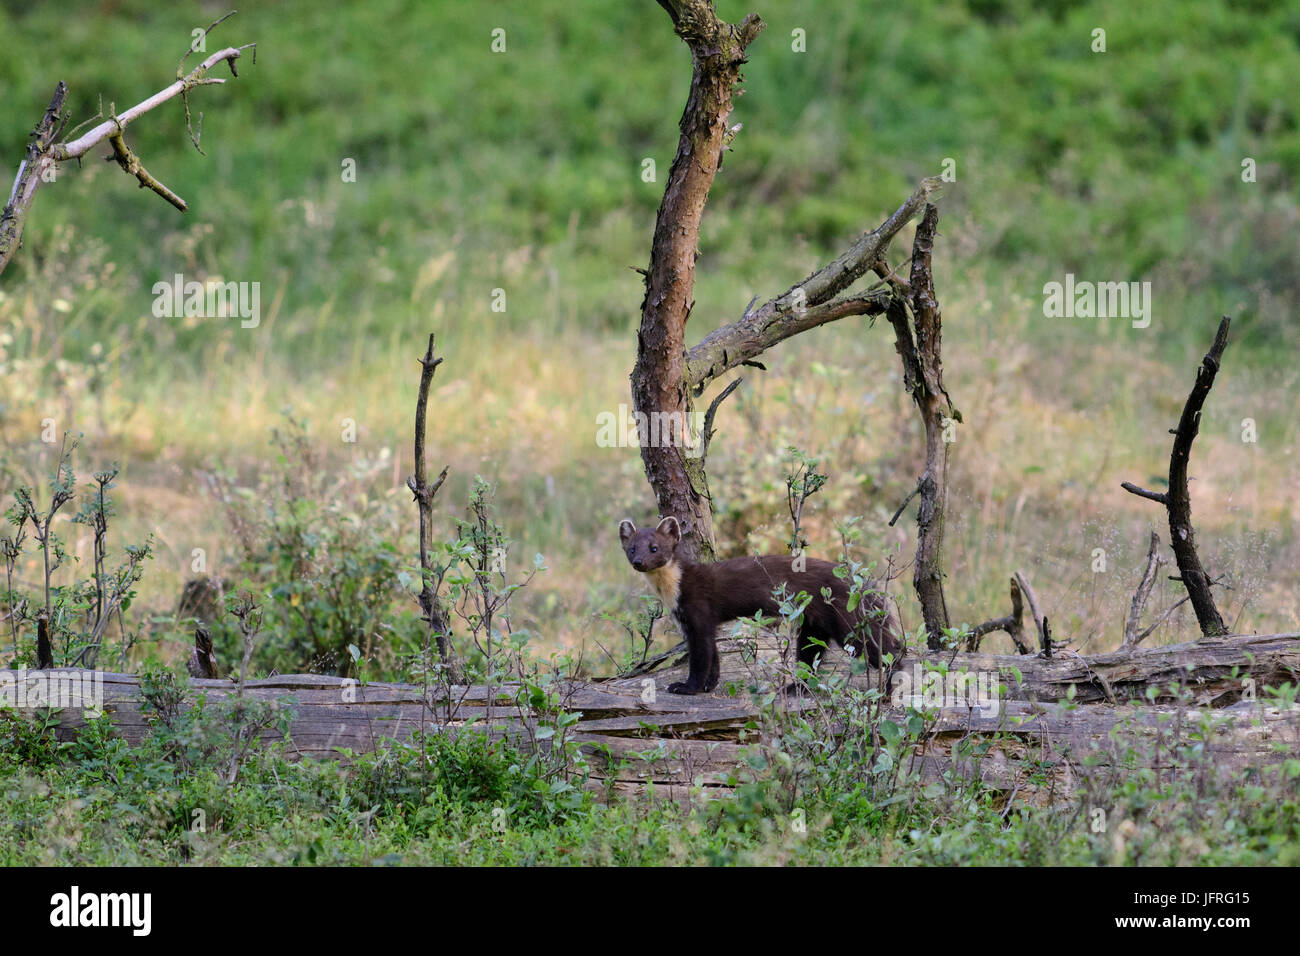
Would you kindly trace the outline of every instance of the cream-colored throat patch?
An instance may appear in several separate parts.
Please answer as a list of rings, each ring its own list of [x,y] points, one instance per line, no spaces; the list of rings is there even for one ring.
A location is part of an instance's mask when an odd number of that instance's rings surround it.
[[[666,611],[670,613],[676,609],[680,592],[680,584],[682,576],[682,567],[674,561],[662,567],[645,573],[657,595],[663,603]]]

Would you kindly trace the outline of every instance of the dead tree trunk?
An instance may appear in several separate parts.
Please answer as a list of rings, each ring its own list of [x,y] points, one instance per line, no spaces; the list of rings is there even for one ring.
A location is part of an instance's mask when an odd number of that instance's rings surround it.
[[[1227,634],[1227,628],[1213,600],[1210,577],[1203,569],[1195,545],[1194,530],[1192,524],[1187,470],[1191,447],[1198,432],[1202,408],[1216,377],[1227,341],[1231,318],[1223,316],[1211,348],[1198,368],[1195,383],[1188,397],[1174,435],[1169,468],[1169,491],[1164,493],[1153,492],[1129,482],[1122,483],[1123,488],[1133,494],[1164,504],[1168,513],[1172,549],[1203,635],[1207,638]]]
[[[700,220],[724,150],[727,124],[747,47],[765,25],[753,15],[735,27],[716,18],[710,3],[693,0],[659,0],[673,19],[674,28],[692,52],[693,78],[680,126],[681,136],[658,213],[643,299],[637,362],[632,375],[633,406],[643,424],[639,440],[646,475],[655,491],[660,515],[676,515],[684,531],[684,547],[702,560],[712,560],[714,550],[711,509],[702,462],[688,459],[688,432],[694,409],[685,379],[685,328],[691,309]]]
[[[919,409],[926,436],[925,470],[919,480],[918,537],[913,583],[921,606],[930,649],[938,649],[950,621],[943,588],[943,542],[947,500],[948,444],[946,431],[962,419],[943,386],[941,354],[942,319],[934,288],[931,257],[938,219],[937,207],[928,203],[914,239],[910,286],[910,297],[913,328],[908,321],[908,310],[901,297],[893,297],[887,313],[895,332],[896,345],[903,368],[904,384]]]
[[[711,333],[687,352],[684,331],[691,309],[700,220],[724,150],[739,127],[726,128],[748,46],[765,26],[756,14],[733,26],[718,19],[711,0],[658,0],[693,53],[693,79],[680,125],[681,135],[657,217],[638,338],[638,358],[630,380],[644,467],[662,516],[675,515],[682,525],[684,546],[700,560],[711,560],[716,548],[701,435],[687,452],[688,433],[694,420],[693,402],[716,377],[751,361],[762,352],[795,334],[852,315],[883,314],[889,299],[886,290],[836,298],[867,272],[879,267],[895,234],[921,210],[942,181],[930,178],[880,227],[859,237],[848,249],[817,272],[754,309],[752,302],[740,319]]]
[[[929,779],[946,771],[958,741],[988,740],[990,757],[981,772],[987,785],[1026,792],[1043,785],[1066,800],[1075,794],[1071,775],[1053,785],[1058,774],[1072,775],[1094,765],[1120,767],[1113,742],[1183,732],[1214,770],[1234,774],[1295,758],[1300,711],[1243,695],[1244,675],[1260,687],[1293,677],[1300,662],[1295,634],[1139,650],[1140,670],[1134,671],[1132,658],[1109,655],[1115,661],[1048,660],[972,655],[960,665],[1001,671],[1013,696],[992,709],[966,705],[938,708],[918,754],[926,754],[917,768]],[[696,787],[721,796],[730,793],[761,740],[753,733],[760,713],[749,696],[730,697],[662,695],[648,703],[643,694],[643,677],[592,684],[570,681],[561,690],[565,711],[577,718],[568,738],[582,748],[600,785],[635,794],[652,782],[661,794],[667,787]],[[521,747],[547,748],[556,738],[538,739],[537,723],[555,721],[554,713],[539,714],[514,701],[515,687],[466,687],[434,701],[445,717],[430,725],[428,688],[371,682],[362,687],[336,677],[285,675],[237,685],[228,680],[192,680],[189,697],[205,696],[205,707],[220,708],[234,696],[289,703],[288,725],[257,729],[266,743],[293,741],[287,754],[343,761],[428,730],[445,735],[487,733]],[[134,747],[153,733],[138,676],[63,669],[49,673],[0,671],[0,687],[13,699],[48,701],[51,690],[58,687],[70,702],[49,714],[57,739],[74,740],[95,711],[109,717],[115,734]],[[1158,679],[1160,688],[1171,682],[1184,685],[1200,701],[1220,708],[1113,706],[1138,697]],[[1145,747],[1126,755],[1125,767],[1170,769],[1173,753]],[[833,715],[818,716],[819,702],[800,698],[783,706],[804,711],[835,735],[846,731]],[[723,674],[748,680],[755,669],[724,641]],[[1113,688],[1113,703],[1101,694],[1102,680]]]

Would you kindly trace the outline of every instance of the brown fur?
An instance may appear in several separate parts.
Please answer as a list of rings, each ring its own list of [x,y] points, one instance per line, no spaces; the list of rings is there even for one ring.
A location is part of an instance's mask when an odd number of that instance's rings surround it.
[[[680,528],[675,518],[667,517],[654,528],[638,528],[628,519],[619,524],[620,539],[630,563],[647,577],[685,635],[689,651],[689,675],[686,681],[668,686],[670,693],[695,694],[713,691],[720,677],[715,632],[720,623],[761,613],[772,618],[779,616],[779,603],[773,592],[783,587],[791,597],[803,591],[812,597],[803,613],[798,642],[798,659],[811,667],[817,658],[818,642],[828,646],[831,640],[865,654],[872,665],[879,668],[886,653],[896,661],[904,654],[901,626],[883,594],[867,593],[851,615],[846,610],[850,584],[834,575],[834,563],[807,557],[801,570],[795,570],[793,558],[777,555],[740,557],[711,564],[698,564],[679,554]],[[823,589],[830,591],[829,603],[822,595]]]

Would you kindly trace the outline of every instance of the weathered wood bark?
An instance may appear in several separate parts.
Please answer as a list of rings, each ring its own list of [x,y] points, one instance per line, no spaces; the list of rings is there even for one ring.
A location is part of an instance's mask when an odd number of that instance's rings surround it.
[[[140,186],[150,188],[182,212],[186,211],[186,202],[152,176],[126,144],[123,135],[127,126],[141,115],[178,96],[185,100],[187,124],[189,120],[188,93],[199,86],[225,84],[224,79],[211,76],[210,72],[218,63],[226,62],[233,77],[237,77],[237,61],[245,50],[257,48],[255,43],[236,47],[229,47],[211,54],[186,75],[179,74],[175,82],[127,110],[100,123],[69,143],[55,143],[64,126],[63,108],[67,92],[66,84],[60,82],[43,118],[36,127],[7,202],[0,216],[0,274],[19,250],[25,220],[38,188],[45,182],[56,164],[79,159],[100,143],[109,142],[120,167],[139,181]],[[204,30],[204,36],[230,15],[226,14]],[[198,136],[191,128],[191,137],[198,148]]]
[[[693,78],[681,121],[679,142],[657,217],[643,301],[637,360],[631,379],[633,406],[646,425],[639,442],[646,475],[656,494],[659,514],[677,516],[683,530],[683,545],[690,556],[711,561],[715,547],[706,477],[701,461],[687,453],[688,434],[694,411],[684,372],[686,324],[691,311],[700,222],[713,180],[720,166],[729,117],[747,46],[765,25],[754,15],[735,26],[719,20],[707,0],[660,0],[672,18],[676,32],[692,52]]]
[[[1180,688],[1188,690],[1201,705],[1224,706],[1247,696],[1262,693],[1262,688],[1296,681],[1300,674],[1300,634],[1230,636],[1165,646],[1128,649],[1084,657],[1075,653],[1059,654],[1049,660],[1033,655],[1023,657],[982,654],[958,654],[952,664],[972,671],[996,670],[1002,673],[1011,698],[1044,701],[1105,702],[1148,701],[1148,689],[1155,690],[1155,702],[1175,702]]]
[[[899,297],[892,299],[887,314],[895,332],[896,346],[903,368],[904,385],[915,401],[923,422],[926,442],[925,469],[919,481],[918,538],[913,581],[921,607],[929,646],[934,651],[942,646],[943,631],[951,626],[943,588],[943,543],[947,501],[948,443],[944,437],[950,421],[961,422],[960,414],[954,407],[943,384],[941,355],[942,319],[934,288],[931,257],[938,220],[937,206],[927,203],[914,239],[910,285],[913,329],[908,323],[907,308]]]
[[[1169,490],[1165,493],[1151,492],[1126,481],[1121,486],[1133,494],[1165,504],[1168,514],[1172,547],[1180,572],[1204,636],[1213,637],[1227,634],[1227,628],[1213,600],[1210,577],[1204,570],[1196,549],[1191,514],[1187,469],[1192,445],[1198,433],[1202,408],[1216,377],[1227,341],[1231,318],[1223,316],[1211,348],[1197,370],[1195,383],[1188,397],[1174,435],[1169,468]]]
[[[1016,655],[943,652],[905,658],[892,677],[896,688],[899,673],[930,664],[950,662],[949,670],[996,675],[1010,700],[1087,703],[1149,702],[1148,689],[1154,690],[1154,703],[1176,703],[1181,688],[1191,692],[1198,704],[1221,707],[1253,694],[1262,696],[1264,687],[1294,682],[1300,677],[1300,633],[1269,635],[1245,635],[1086,656],[1069,652],[1047,659],[1036,654]],[[742,687],[769,682],[777,686],[783,681],[774,663],[779,657],[774,634],[759,632],[747,636],[747,645],[725,638],[720,642],[721,688],[730,682]],[[684,678],[686,664],[669,658],[651,674],[661,685]],[[824,653],[822,668],[847,674],[851,661],[833,647]],[[867,686],[877,686],[876,672],[870,670],[853,680]]]
[[[871,270],[880,270],[890,241],[940,187],[940,178],[926,179],[917,190],[882,226],[858,238],[845,252],[801,282],[756,308],[747,308],[741,319],[711,333],[687,353],[684,330],[691,311],[700,219],[725,148],[739,127],[726,129],[747,47],[765,26],[755,14],[734,26],[717,19],[711,0],[659,0],[693,54],[693,80],[681,124],[681,135],[657,218],[638,338],[638,355],[631,382],[634,411],[638,414],[642,460],[661,515],[675,515],[683,527],[683,546],[699,560],[712,560],[715,550],[706,464],[698,445],[686,454],[687,432],[695,423],[693,402],[714,379],[795,334],[852,315],[877,315],[885,310],[889,294],[873,292],[834,298]]]
[[[17,174],[8,200],[0,216],[0,274],[21,245],[21,237],[26,217],[37,191],[54,162],[50,152],[52,144],[62,127],[67,88],[64,82],[59,82],[46,112],[31,133],[31,140]]]
[[[1185,731],[1196,738],[1210,767],[1226,774],[1281,761],[1300,753],[1300,708],[1277,710],[1262,699],[1241,700],[1245,674],[1261,688],[1300,673],[1300,635],[1274,635],[1181,645],[1074,661],[990,655],[958,655],[952,667],[995,670],[1022,698],[1002,701],[996,709],[943,708],[911,763],[916,774],[933,779],[953,767],[993,788],[1034,792],[1030,777],[1048,771],[1056,799],[1069,799],[1081,761],[1122,770],[1109,756],[1117,741]],[[745,691],[773,651],[769,646],[758,655],[739,653],[737,641],[722,641],[723,682],[738,681],[741,693],[685,697],[661,693],[647,701],[645,677],[570,685],[563,690],[566,711],[582,713],[573,737],[594,766],[591,787],[634,796],[651,782],[673,797],[728,793],[731,781],[746,779],[748,749],[764,746],[757,709]],[[339,748],[359,753],[406,740],[420,730],[452,735],[472,729],[528,747],[540,718],[512,705],[512,685],[494,688],[495,707],[488,716],[488,688],[458,686],[426,697],[418,685],[360,684],[333,676],[287,675],[246,682],[244,696],[282,702],[294,710],[287,739],[271,728],[262,733],[264,743],[284,742],[289,755],[346,760]],[[151,733],[137,676],[59,669],[27,673],[0,671],[0,688],[10,697],[39,680],[100,680],[100,693],[87,692],[83,704],[99,703],[120,736],[134,745]],[[1143,682],[1179,682],[1194,689],[1199,700],[1223,708],[1078,704],[1105,699],[1097,682],[1105,674],[1117,700],[1137,697]],[[74,699],[57,714],[59,739],[73,739],[88,717]],[[192,680],[191,693],[215,702],[239,692],[232,680]],[[977,762],[957,755],[957,744],[989,740],[989,759]],[[677,675],[671,668],[649,678],[660,688]],[[807,699],[786,701],[787,709],[817,708],[819,703]],[[825,666],[840,667],[845,663],[832,656]],[[871,681],[870,672],[853,680]],[[1168,750],[1160,758],[1167,770]]]
[[[419,554],[422,573],[422,584],[419,601],[426,627],[436,642],[440,660],[453,681],[459,679],[459,666],[450,643],[450,624],[447,612],[438,596],[430,552],[433,542],[433,499],[447,477],[448,467],[444,468],[433,484],[427,482],[426,444],[428,395],[436,368],[444,359],[434,356],[435,336],[430,332],[426,353],[420,360],[422,368],[416,407],[414,447],[415,474],[408,478],[407,484],[414,496],[419,516]]]

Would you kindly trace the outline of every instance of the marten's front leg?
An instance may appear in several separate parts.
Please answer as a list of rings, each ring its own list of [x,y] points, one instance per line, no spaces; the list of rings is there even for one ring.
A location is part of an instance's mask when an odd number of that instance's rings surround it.
[[[688,646],[689,671],[687,681],[670,684],[667,689],[669,693],[688,695],[710,692],[717,683],[717,655],[715,639],[716,626],[685,624],[683,628]]]

